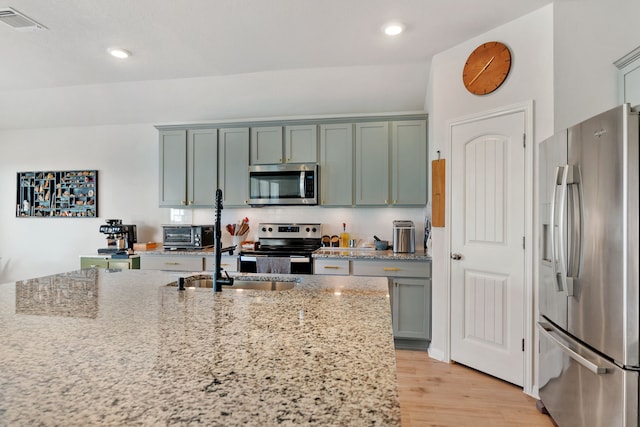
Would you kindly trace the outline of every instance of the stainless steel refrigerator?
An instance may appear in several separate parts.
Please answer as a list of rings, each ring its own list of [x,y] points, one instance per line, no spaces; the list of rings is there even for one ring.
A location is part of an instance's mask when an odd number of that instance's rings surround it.
[[[539,152],[540,230],[539,301],[540,313],[538,325],[540,344],[538,380],[541,401],[559,427],[574,426],[638,426],[640,356],[639,227],[638,205],[639,183],[639,115],[626,104],[587,120],[541,143]]]

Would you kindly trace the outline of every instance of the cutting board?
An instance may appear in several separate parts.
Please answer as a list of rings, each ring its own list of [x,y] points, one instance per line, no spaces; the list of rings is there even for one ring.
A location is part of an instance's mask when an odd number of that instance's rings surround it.
[[[432,227],[445,227],[445,160],[443,159],[432,161]]]

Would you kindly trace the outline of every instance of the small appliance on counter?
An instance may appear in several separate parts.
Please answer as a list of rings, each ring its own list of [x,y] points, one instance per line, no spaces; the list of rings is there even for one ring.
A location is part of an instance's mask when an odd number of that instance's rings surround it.
[[[415,253],[415,227],[413,222],[408,220],[393,220],[393,253]]]
[[[137,241],[137,234],[136,225],[130,225],[122,224],[122,220],[118,219],[108,219],[105,225],[101,225],[99,231],[104,234],[106,234],[107,247],[98,249],[98,254],[108,254],[128,256],[129,254],[129,250],[133,250],[133,246]]]
[[[163,248],[166,250],[199,250],[212,247],[214,246],[214,225],[175,225],[163,225]]]

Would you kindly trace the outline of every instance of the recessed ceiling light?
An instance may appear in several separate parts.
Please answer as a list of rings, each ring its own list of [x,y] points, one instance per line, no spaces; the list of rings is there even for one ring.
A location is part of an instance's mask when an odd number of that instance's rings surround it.
[[[394,22],[395,23],[390,23],[384,26],[383,30],[387,35],[391,36],[395,36],[399,34],[404,30],[404,26],[402,24]]]
[[[127,57],[131,56],[131,52],[121,48],[109,48],[108,51],[111,55],[117,58],[122,59],[129,58]]]

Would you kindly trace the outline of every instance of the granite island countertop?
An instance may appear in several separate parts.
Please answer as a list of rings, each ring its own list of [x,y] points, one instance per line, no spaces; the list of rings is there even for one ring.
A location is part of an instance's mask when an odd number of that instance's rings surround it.
[[[182,292],[169,285],[185,273],[144,270],[86,269],[47,277],[0,285],[0,426],[9,425],[215,425],[400,425],[400,420],[391,319],[386,278],[302,276],[294,289],[285,291],[225,290],[217,294],[208,289],[188,289]],[[282,280],[293,280],[294,276],[282,276]]]

